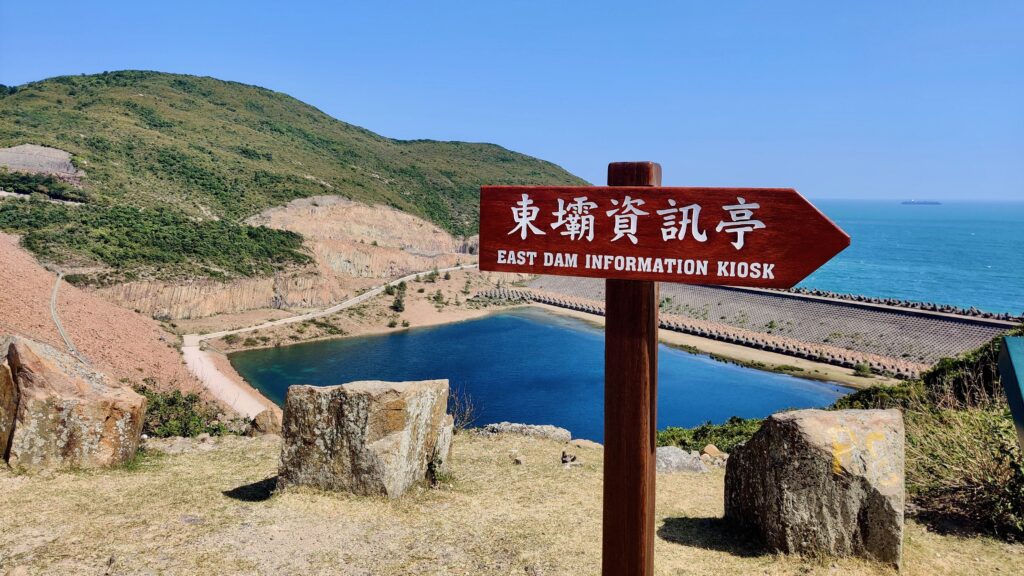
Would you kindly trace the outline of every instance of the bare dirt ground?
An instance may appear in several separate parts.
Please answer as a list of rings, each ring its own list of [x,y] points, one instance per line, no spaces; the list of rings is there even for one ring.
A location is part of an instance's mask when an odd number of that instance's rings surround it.
[[[223,314],[214,316],[192,319],[174,320],[176,334],[203,334],[245,327],[291,316],[296,312],[281,309],[263,308],[232,314]]]
[[[229,437],[180,455],[147,455],[134,467],[109,471],[60,473],[49,477],[0,474],[0,572],[20,565],[33,575],[97,574],[398,575],[418,574],[513,575],[574,575],[599,573],[602,450],[516,436],[483,437],[465,433],[456,436],[453,455],[454,476],[438,489],[421,488],[396,501],[296,489],[271,495],[281,445],[276,437],[252,439]],[[658,475],[656,574],[866,575],[895,574],[889,568],[858,560],[803,559],[772,554],[733,532],[721,522],[724,472],[717,470],[705,475],[675,474]],[[940,535],[911,520],[905,534],[904,575],[988,574],[1024,574],[1024,545],[1005,543],[987,538]],[[583,464],[566,470],[558,461],[563,448],[575,453]],[[512,464],[513,455],[522,459],[523,465]]]
[[[152,377],[162,389],[201,390],[201,384],[188,372],[177,349],[177,337],[162,329],[159,323],[63,282],[58,293],[57,311],[70,340],[95,369],[105,372],[115,381],[126,379],[137,383]],[[44,342],[62,350],[67,349],[56,328],[50,314],[50,297],[57,275],[41,267],[32,256],[20,247],[16,236],[0,234],[0,303],[0,333],[13,333]]]

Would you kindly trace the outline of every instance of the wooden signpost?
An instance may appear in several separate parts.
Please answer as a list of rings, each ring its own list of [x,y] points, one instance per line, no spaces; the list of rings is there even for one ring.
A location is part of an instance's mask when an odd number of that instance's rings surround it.
[[[605,576],[644,576],[652,574],[654,537],[656,400],[658,325],[658,282],[790,288],[849,245],[849,237],[794,190],[750,188],[661,188],[661,166],[652,162],[625,162],[609,164],[607,187],[483,186],[480,192],[480,270],[606,278],[605,377],[605,443],[602,570]]]

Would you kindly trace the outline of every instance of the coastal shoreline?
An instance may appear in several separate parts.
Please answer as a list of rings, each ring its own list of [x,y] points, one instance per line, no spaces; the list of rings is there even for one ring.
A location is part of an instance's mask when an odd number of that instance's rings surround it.
[[[855,376],[851,370],[830,365],[662,329],[659,333],[659,339],[662,343],[688,352],[707,355],[719,361],[734,363],[745,367],[843,386],[852,389],[863,389],[874,385],[891,383],[891,379],[880,377],[866,378]],[[535,309],[556,315],[578,319],[597,327],[603,327],[604,321],[603,317],[540,303],[531,303],[469,310],[443,311],[429,320],[417,324],[415,328],[433,327],[480,319],[490,315],[518,309]],[[213,347],[207,347],[208,353],[217,357],[218,371],[248,392],[258,395],[264,403],[274,404],[234,369],[230,362],[229,354],[274,347],[265,345],[240,348],[225,352]],[[319,337],[282,346],[329,340],[355,338],[400,332],[411,328],[388,328],[384,326],[377,326],[352,334]]]
[[[249,417],[268,407],[279,408],[233,368],[229,356],[237,352],[280,347],[313,342],[396,333],[404,330],[437,326],[479,319],[492,314],[520,308],[532,308],[560,316],[576,318],[597,327],[604,327],[604,316],[536,302],[506,305],[468,305],[468,286],[475,284],[475,290],[494,286],[494,278],[471,269],[452,269],[446,278],[423,282],[416,281],[425,273],[412,275],[387,283],[394,286],[404,279],[409,285],[404,308],[400,313],[394,311],[382,285],[364,294],[324,310],[308,312],[244,327],[186,336],[183,351],[195,373],[218,400]],[[665,329],[659,329],[659,340],[666,345],[754,369],[839,385],[853,389],[863,389],[880,384],[893,384],[897,380],[879,375],[868,378],[855,375],[852,369]],[[445,304],[438,304],[433,297],[440,292]],[[332,329],[325,331],[316,328],[317,323],[328,325]],[[244,340],[231,336],[239,334],[247,336]]]

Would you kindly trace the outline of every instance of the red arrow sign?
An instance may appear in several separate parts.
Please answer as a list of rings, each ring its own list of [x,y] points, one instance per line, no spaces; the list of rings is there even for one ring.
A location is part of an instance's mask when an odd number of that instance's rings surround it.
[[[746,188],[594,187],[522,187],[486,186],[481,188],[480,213],[480,270],[703,284],[787,288],[796,284],[849,245],[850,237],[793,189]]]

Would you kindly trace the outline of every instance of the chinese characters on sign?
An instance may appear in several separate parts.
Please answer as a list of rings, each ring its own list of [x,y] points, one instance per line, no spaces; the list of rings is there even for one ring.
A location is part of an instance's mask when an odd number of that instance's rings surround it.
[[[552,213],[557,220],[550,225],[553,230],[564,226],[561,235],[577,240],[594,241],[594,216],[589,211],[598,208],[597,204],[583,196],[574,198],[572,204],[566,204],[563,199],[558,199],[558,209]],[[707,242],[707,234],[699,229],[699,219],[702,207],[696,203],[677,209],[677,200],[668,199],[669,208],[657,211],[663,218],[661,232],[663,240],[685,240],[688,229],[693,239],[699,242]],[[762,221],[752,219],[753,211],[759,208],[759,204],[746,202],[742,197],[737,197],[737,204],[722,207],[729,213],[730,221],[719,221],[714,230],[737,234],[732,244],[738,250],[743,248],[745,234],[753,230],[766,227]],[[608,217],[614,217],[614,235],[611,239],[612,243],[626,236],[633,245],[638,244],[637,235],[638,217],[650,214],[637,208],[646,202],[626,195],[622,200],[612,199],[611,204],[616,207],[606,212]],[[521,200],[511,208],[514,227],[509,231],[509,235],[518,233],[524,241],[529,233],[546,234],[532,224],[540,215],[540,209],[534,206],[528,194],[523,194]]]
[[[494,187],[481,188],[480,264],[481,270],[741,286],[791,287],[848,245],[850,238],[794,190],[786,189],[673,188],[663,187]]]

